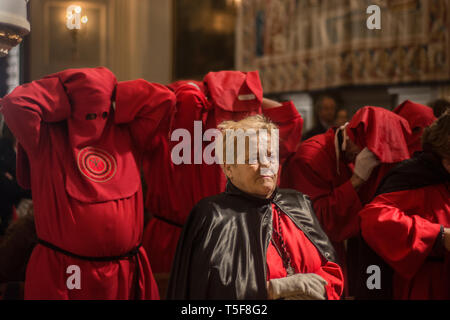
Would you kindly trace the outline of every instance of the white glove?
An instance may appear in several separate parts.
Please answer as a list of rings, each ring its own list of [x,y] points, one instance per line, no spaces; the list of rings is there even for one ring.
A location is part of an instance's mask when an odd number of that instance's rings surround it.
[[[366,147],[366,148],[361,151],[357,156],[355,162],[355,164],[354,173],[363,180],[366,181],[368,180],[374,168],[380,164],[380,162],[374,154]]]
[[[297,274],[283,278],[270,280],[269,285],[269,295],[273,300],[284,298],[287,300],[326,300],[326,295],[325,287],[328,283],[320,276],[313,273],[308,274]]]

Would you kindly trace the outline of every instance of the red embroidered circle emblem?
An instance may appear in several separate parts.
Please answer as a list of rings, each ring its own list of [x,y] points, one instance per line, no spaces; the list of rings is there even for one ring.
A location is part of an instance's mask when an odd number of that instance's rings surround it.
[[[98,148],[92,147],[86,147],[81,150],[78,155],[78,166],[81,173],[89,179],[95,182],[105,182],[111,179],[115,174],[117,169],[117,165],[115,159],[107,152]]]

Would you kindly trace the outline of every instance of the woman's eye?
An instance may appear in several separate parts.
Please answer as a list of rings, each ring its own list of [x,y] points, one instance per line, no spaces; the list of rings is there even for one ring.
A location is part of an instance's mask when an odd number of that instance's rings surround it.
[[[104,119],[106,119],[108,116],[108,112],[103,112],[102,117]]]
[[[91,113],[86,115],[86,120],[94,120],[98,117],[97,116],[95,113]]]

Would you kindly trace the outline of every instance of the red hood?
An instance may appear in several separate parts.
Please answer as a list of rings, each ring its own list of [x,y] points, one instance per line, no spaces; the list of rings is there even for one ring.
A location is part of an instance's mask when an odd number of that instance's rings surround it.
[[[70,113],[69,118],[65,119],[68,123],[69,141],[73,148],[84,146],[93,143],[100,138],[105,127],[106,121],[102,116],[105,111],[110,117],[111,105],[111,99],[117,83],[115,76],[107,68],[99,67],[100,68],[70,69],[46,76],[45,79],[55,78],[59,79],[60,84],[68,98],[70,102]],[[31,187],[30,178],[30,166],[28,157],[23,148],[19,145],[17,155],[17,177],[19,184],[23,187],[28,189]],[[85,120],[88,113],[96,114],[96,120]]]
[[[411,136],[407,141],[409,150],[411,156],[416,152],[422,150],[421,137],[423,133],[423,129],[427,127],[433,123],[437,119],[434,115],[433,110],[429,107],[407,100],[402,104],[392,111],[399,115],[408,121],[413,134]]]
[[[407,100],[392,111],[407,120],[410,126],[411,130],[418,127],[423,128],[427,127],[433,123],[436,119],[433,113],[433,111],[430,107]]]
[[[260,112],[263,96],[263,91],[258,71],[251,72],[229,71],[221,71],[219,72],[210,72],[205,76],[204,81],[208,90],[207,95],[211,100],[211,102],[220,108],[225,111],[246,112]]]
[[[408,123],[405,119],[390,111],[383,108],[367,106],[359,110],[354,116],[347,127],[347,133],[350,139],[358,145],[362,150],[366,147],[376,155],[382,163],[396,163],[410,158],[407,142],[411,135],[411,131]]]
[[[190,80],[180,80],[166,86],[174,92],[178,91],[176,90],[186,85],[189,85],[203,92],[205,92],[205,87],[204,83],[200,81]]]

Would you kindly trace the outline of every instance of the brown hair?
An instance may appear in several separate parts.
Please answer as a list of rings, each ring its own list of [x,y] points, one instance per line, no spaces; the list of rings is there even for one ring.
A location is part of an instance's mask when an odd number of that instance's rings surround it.
[[[447,110],[440,118],[431,125],[425,129],[422,138],[423,149],[426,151],[431,151],[437,154],[442,157],[450,157],[450,110]]]
[[[430,106],[433,110],[434,114],[438,119],[446,110],[450,110],[450,103],[448,100],[444,99],[439,99],[430,103]]]

